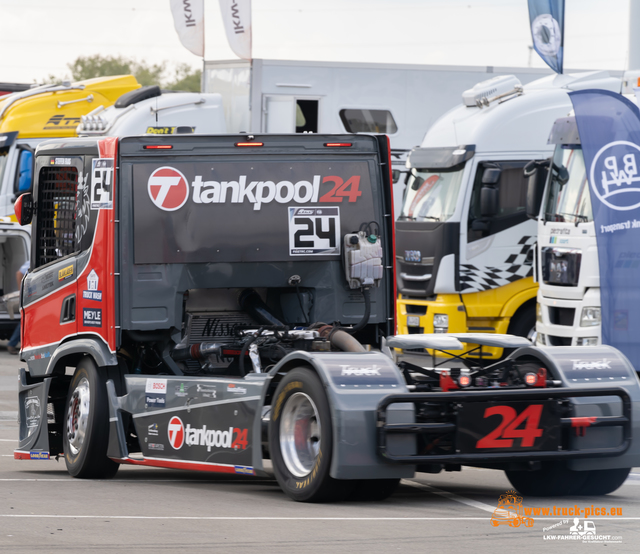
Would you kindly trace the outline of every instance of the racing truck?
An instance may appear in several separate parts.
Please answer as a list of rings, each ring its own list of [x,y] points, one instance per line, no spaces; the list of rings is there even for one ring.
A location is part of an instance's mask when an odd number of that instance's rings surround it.
[[[282,490],[295,501],[316,502],[352,498],[385,499],[401,480],[422,472],[456,471],[465,465],[503,470],[521,494],[607,494],[620,486],[634,465],[640,465],[640,448],[631,435],[640,425],[640,390],[636,373],[624,356],[610,347],[537,349],[524,337],[484,334],[395,335],[394,234],[389,142],[385,135],[188,135],[78,138],[44,142],[35,153],[35,189],[16,200],[15,213],[22,225],[32,222],[32,268],[21,284],[22,344],[19,377],[19,442],[15,459],[38,460],[63,457],[69,474],[78,478],[112,478],[122,464],[260,476],[274,474]],[[506,359],[484,366],[464,357],[463,344],[515,349]],[[438,356],[421,365],[395,356],[400,349],[426,349],[449,354],[444,366]]]

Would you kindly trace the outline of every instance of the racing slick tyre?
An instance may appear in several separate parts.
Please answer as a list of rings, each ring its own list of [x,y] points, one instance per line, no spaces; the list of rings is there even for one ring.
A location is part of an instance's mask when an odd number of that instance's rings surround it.
[[[400,479],[373,479],[359,480],[355,481],[355,489],[351,497],[352,500],[369,501],[381,501],[386,499],[394,493],[398,486]]]
[[[511,321],[508,328],[508,334],[524,337],[531,340],[534,335],[536,327],[536,307],[535,302],[521,308],[514,316]]]
[[[269,423],[269,447],[275,476],[282,490],[293,500],[305,502],[324,502],[341,500],[350,495],[356,485],[353,481],[333,479],[329,473],[332,455],[333,437],[332,422],[328,400],[320,379],[311,369],[297,368],[288,373],[280,382],[275,392],[271,419]]]
[[[527,496],[542,497],[561,496],[577,494],[587,479],[589,471],[574,471],[569,469],[564,462],[542,462],[540,471],[505,471],[507,477],[516,490],[523,495]]]
[[[578,490],[577,494],[585,496],[596,496],[605,495],[615,491],[622,485],[629,475],[631,468],[621,468],[617,469],[593,470],[588,472],[587,478],[582,487]]]
[[[84,357],[78,363],[70,385],[65,407],[63,426],[63,447],[67,469],[70,475],[79,478],[113,478],[120,465],[107,457],[109,427],[108,406],[106,384],[94,362],[90,357]]]

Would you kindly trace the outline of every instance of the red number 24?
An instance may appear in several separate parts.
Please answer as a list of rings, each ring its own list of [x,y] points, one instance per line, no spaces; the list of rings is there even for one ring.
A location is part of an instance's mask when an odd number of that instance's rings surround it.
[[[543,404],[534,404],[529,406],[518,415],[514,408],[506,405],[489,407],[485,410],[484,419],[494,415],[498,415],[502,416],[502,421],[495,429],[477,442],[476,448],[509,448],[513,446],[513,439],[521,438],[521,447],[533,447],[535,439],[542,436],[543,430],[538,427],[542,411]],[[523,429],[517,428],[524,423],[525,425]]]

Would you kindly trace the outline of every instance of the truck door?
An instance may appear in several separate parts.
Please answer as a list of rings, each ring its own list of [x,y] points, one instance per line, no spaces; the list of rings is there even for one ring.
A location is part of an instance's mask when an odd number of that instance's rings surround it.
[[[308,132],[319,133],[319,97],[300,97],[289,95],[263,95],[263,108],[262,131],[269,133],[301,133]]]
[[[532,275],[532,247],[536,239],[536,223],[526,218],[525,207],[527,181],[523,174],[523,168],[527,161],[478,162],[470,203],[467,230],[467,244],[461,253],[460,278],[461,293],[479,292],[499,288],[521,279]]]
[[[22,347],[25,360],[32,356],[46,364],[51,353],[62,340],[77,333],[76,305],[79,243],[76,239],[77,216],[76,211],[78,184],[82,182],[82,157],[72,158],[50,158],[39,162],[38,188],[36,192],[37,210],[33,225],[31,268],[23,283],[23,308]]]

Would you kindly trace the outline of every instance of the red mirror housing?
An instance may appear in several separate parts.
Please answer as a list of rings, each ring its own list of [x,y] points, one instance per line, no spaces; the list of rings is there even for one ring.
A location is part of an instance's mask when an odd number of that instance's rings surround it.
[[[24,193],[18,198],[14,204],[14,210],[17,220],[20,225],[26,225],[31,223],[33,215],[33,198],[31,193]]]

